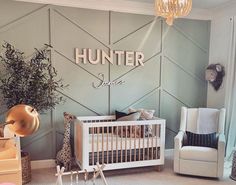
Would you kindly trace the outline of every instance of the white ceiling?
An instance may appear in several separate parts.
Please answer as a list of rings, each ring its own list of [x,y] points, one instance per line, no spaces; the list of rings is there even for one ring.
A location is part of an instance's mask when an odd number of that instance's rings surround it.
[[[193,0],[193,8],[194,8],[206,9],[215,8],[224,4],[232,0]],[[126,0],[129,1],[150,3],[154,3],[154,0]]]

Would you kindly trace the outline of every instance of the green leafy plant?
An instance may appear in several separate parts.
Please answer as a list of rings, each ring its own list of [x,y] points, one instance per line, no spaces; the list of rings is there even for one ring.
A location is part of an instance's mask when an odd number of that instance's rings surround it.
[[[0,88],[5,102],[8,108],[18,104],[25,104],[33,106],[38,111],[42,113],[54,107],[65,99],[57,92],[68,86],[63,84],[62,79],[57,79],[57,71],[52,65],[50,61],[50,45],[45,45],[44,49],[35,49],[35,53],[31,59],[27,60],[23,53],[10,44],[6,42],[2,45],[3,49],[3,54],[0,54],[0,59],[4,66],[1,70],[0,83],[1,81]]]

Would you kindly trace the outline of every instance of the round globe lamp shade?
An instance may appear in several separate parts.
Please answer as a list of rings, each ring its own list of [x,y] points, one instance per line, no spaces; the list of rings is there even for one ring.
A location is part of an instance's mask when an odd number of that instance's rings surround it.
[[[32,107],[28,105],[25,105],[21,104],[13,107],[9,110],[6,116],[6,123],[11,123],[7,125],[10,131],[17,135],[21,137],[24,137],[32,134],[38,130],[39,126],[39,115],[37,111]]]

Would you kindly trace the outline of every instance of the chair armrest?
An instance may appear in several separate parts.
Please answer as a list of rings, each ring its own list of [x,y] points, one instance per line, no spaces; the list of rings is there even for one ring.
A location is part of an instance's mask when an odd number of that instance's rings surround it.
[[[179,131],[179,132],[174,139],[174,171],[177,173],[181,172],[180,171],[180,150],[182,147],[183,140],[184,136],[184,131]]]
[[[174,140],[175,145],[175,149],[179,150],[182,146],[184,135],[184,131],[179,131]]]
[[[223,133],[220,133],[218,139],[218,148],[221,147],[225,148],[226,141],[225,136]]]
[[[225,135],[222,133],[220,133],[218,139],[218,177],[221,177],[219,178],[223,177],[224,162],[225,152],[225,144],[226,146]]]

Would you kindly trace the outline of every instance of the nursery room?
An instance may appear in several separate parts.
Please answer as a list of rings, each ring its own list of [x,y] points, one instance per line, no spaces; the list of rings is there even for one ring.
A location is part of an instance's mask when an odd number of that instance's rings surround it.
[[[236,179],[236,0],[0,0],[0,178],[0,185],[166,185],[196,185],[200,184],[213,185],[236,185]]]

